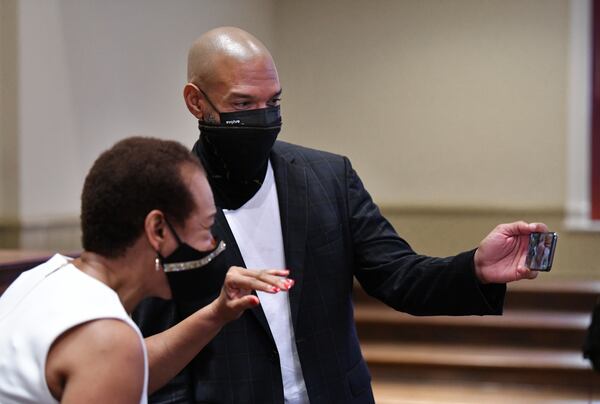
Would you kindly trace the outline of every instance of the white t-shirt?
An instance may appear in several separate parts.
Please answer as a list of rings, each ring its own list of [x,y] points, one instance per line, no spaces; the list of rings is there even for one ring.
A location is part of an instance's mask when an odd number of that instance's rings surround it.
[[[131,326],[139,336],[144,352],[144,386],[140,403],[147,403],[147,382],[148,376],[146,348],[140,331],[127,314],[115,292],[105,284],[84,273],[71,264],[69,258],[56,254],[49,261],[21,274],[0,297],[0,404],[58,403],[50,393],[45,376],[46,359],[52,343],[64,332],[78,325],[91,320],[110,318],[122,320]]]
[[[279,207],[276,186],[272,168],[269,162],[265,179],[259,191],[245,204],[237,210],[224,210],[225,216],[231,229],[247,268],[254,269],[286,269]],[[271,294],[258,291],[258,295],[278,350],[282,375],[285,402],[291,404],[304,404],[309,402],[296,347],[291,317],[291,312],[288,293]]]

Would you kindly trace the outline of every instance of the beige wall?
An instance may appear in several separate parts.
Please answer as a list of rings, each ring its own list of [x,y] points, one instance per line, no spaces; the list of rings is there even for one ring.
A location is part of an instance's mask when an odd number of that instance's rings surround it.
[[[255,33],[269,46],[273,45],[273,0],[216,0],[171,2],[160,0],[101,1],[94,0],[11,0],[17,10],[11,21],[17,30],[9,36],[9,45],[18,49],[19,76],[10,82],[17,90],[17,94],[7,98],[18,106],[12,119],[18,127],[19,147],[6,147],[17,162],[16,170],[2,174],[4,185],[8,175],[14,176],[18,185],[19,215],[22,222],[21,246],[27,248],[57,248],[68,250],[78,247],[78,225],[79,197],[85,174],[99,153],[121,138],[135,134],[144,134],[179,140],[191,146],[198,136],[197,123],[184,107],[182,90],[185,83],[187,50],[195,38],[213,27],[226,24],[239,26]]]
[[[561,208],[564,200],[565,174],[566,79],[569,9],[566,0],[431,1],[369,0],[285,0],[277,9],[277,59],[284,90],[285,139],[349,155],[377,201],[384,204],[530,208],[542,207]]]
[[[17,107],[18,102],[17,79],[18,75],[16,31],[17,0],[0,0],[0,247],[15,247],[19,244],[18,239],[19,198],[18,145],[18,130]]]
[[[182,92],[185,83],[187,50],[195,38],[210,28],[224,24],[238,25],[255,32],[272,45],[272,0],[237,1],[233,0],[182,1],[144,0],[110,1],[84,0],[18,0],[19,94],[20,185],[21,215],[26,224],[36,225],[44,221],[64,221],[78,214],[80,192],[85,174],[98,154],[119,139],[134,134],[152,135],[179,140],[191,145],[198,136],[197,124],[184,106]]]

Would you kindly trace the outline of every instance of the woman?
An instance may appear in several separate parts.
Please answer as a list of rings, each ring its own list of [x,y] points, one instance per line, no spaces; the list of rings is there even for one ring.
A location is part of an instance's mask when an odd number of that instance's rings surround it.
[[[225,245],[214,240],[210,231],[216,211],[211,191],[200,163],[182,145],[171,141],[137,137],[121,141],[99,157],[88,174],[83,188],[81,217],[83,254],[75,260],[58,254],[45,263],[21,275],[0,298],[0,403],[82,403],[134,403],[147,401],[147,389],[155,390],[179,372],[227,322],[239,316],[244,309],[260,304],[258,298],[250,293],[252,289],[273,293],[288,290],[293,284],[285,270],[253,271],[232,267],[227,274],[220,296],[212,303],[172,328],[148,339],[148,353],[141,334],[128,315],[143,298],[153,295],[167,300],[172,297],[166,272],[176,276],[179,271],[200,270],[207,263],[218,258]]]

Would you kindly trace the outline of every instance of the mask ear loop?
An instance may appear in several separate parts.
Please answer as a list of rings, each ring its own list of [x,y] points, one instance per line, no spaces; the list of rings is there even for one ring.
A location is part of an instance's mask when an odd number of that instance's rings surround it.
[[[170,223],[165,216],[165,222],[170,230],[173,234],[179,246],[182,244],[180,239],[177,233],[173,227]],[[162,259],[159,253],[157,253],[157,255],[155,259],[155,271],[159,271],[164,268],[163,267],[162,263]]]
[[[182,244],[182,243],[177,233],[173,227],[170,223],[165,216],[165,221],[168,227],[173,234],[178,244],[178,245]]]
[[[220,118],[221,113],[215,106],[213,103],[204,91],[199,87],[197,87],[198,89],[202,94],[206,100],[212,108],[219,116]]]

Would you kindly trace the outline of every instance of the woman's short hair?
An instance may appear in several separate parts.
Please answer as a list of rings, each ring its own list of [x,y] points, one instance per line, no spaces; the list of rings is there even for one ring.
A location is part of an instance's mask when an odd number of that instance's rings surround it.
[[[196,207],[192,196],[182,178],[181,168],[184,163],[193,164],[204,172],[198,159],[186,148],[178,142],[146,137],[130,137],[119,142],[99,156],[86,177],[81,198],[81,215],[82,245],[84,250],[94,252],[112,258],[123,255],[128,247],[132,246],[143,231],[145,218],[149,212],[155,209],[162,211],[169,220],[181,226]]]

